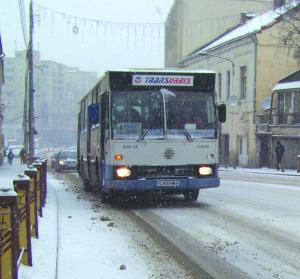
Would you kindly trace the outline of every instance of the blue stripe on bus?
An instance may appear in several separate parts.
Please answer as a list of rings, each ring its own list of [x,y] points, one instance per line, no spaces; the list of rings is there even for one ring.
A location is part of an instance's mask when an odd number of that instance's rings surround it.
[[[108,190],[109,189],[128,191],[135,190],[133,191],[154,190],[174,190],[197,189],[202,189],[216,187],[220,186],[220,178],[213,177],[215,178],[198,178],[176,179],[152,179],[130,180],[107,180],[104,188]],[[157,186],[157,182],[162,180],[170,180],[174,181],[175,180],[180,182],[180,186]]]

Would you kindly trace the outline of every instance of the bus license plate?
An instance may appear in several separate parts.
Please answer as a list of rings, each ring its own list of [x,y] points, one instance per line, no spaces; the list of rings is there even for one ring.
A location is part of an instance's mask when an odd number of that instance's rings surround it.
[[[180,181],[176,180],[161,180],[157,181],[157,186],[162,187],[176,187],[180,186]]]

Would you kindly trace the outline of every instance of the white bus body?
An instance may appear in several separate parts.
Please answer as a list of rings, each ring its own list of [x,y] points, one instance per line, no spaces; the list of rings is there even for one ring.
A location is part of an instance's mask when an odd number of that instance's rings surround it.
[[[78,119],[78,169],[80,177],[90,186],[99,187],[103,200],[107,199],[113,195],[127,192],[160,191],[168,193],[183,193],[186,199],[194,200],[198,197],[199,189],[203,188],[218,187],[220,183],[218,175],[218,142],[219,122],[224,122],[226,117],[226,106],[215,104],[215,73],[210,71],[136,69],[130,70],[109,71],[81,101]]]

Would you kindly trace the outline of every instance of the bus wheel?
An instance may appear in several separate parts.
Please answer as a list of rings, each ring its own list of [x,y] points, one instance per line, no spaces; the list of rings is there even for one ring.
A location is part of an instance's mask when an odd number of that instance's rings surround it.
[[[100,199],[102,203],[110,203],[112,201],[112,197],[111,193],[108,193],[106,192],[102,189],[100,189],[99,194]]]
[[[193,190],[188,190],[183,193],[185,200],[190,201],[196,201],[198,198],[199,193],[199,189],[191,189]]]
[[[92,185],[91,185],[87,179],[85,179],[84,182],[84,190],[87,192],[91,192],[93,189]]]

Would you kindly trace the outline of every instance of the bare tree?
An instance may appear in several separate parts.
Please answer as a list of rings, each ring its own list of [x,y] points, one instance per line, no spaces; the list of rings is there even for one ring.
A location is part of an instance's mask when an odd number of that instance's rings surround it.
[[[280,43],[285,45],[296,49],[295,54],[295,58],[299,60],[300,62],[300,1],[295,8],[291,9],[282,16],[283,18],[283,24],[281,29],[280,30],[279,37]]]

